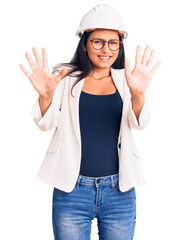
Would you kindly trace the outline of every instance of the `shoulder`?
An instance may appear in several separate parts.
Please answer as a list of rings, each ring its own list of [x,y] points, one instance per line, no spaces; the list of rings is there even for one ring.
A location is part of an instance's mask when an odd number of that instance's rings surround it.
[[[117,69],[111,68],[111,73],[112,77],[124,78],[125,76],[125,69],[124,68],[122,69]]]
[[[115,69],[111,67],[111,72],[120,73],[124,73],[125,71],[124,67],[123,69]]]

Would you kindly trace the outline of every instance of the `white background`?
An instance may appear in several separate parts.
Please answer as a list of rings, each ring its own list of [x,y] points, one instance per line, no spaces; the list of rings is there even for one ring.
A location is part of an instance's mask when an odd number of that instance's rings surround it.
[[[180,207],[179,185],[180,181],[179,173],[180,169],[179,138],[180,134],[179,99],[179,64],[180,45],[179,26],[180,18],[178,1],[158,1],[154,0],[148,1],[139,0],[83,1],[60,1],[53,0],[49,1],[39,0],[24,1],[20,0],[4,2],[0,5],[1,41],[0,48],[1,88],[0,101],[1,105],[0,132],[1,139],[0,176],[0,188],[1,192],[0,203],[0,239],[39,240],[48,240],[53,239],[51,216],[52,200],[52,187],[35,178],[54,130],[42,133],[37,127],[29,115],[31,109],[38,95],[28,79],[20,69],[19,63],[23,63],[30,72],[30,67],[25,56],[27,50],[33,58],[32,47],[36,46],[40,54],[42,47],[46,47],[48,55],[49,67],[61,62],[69,62],[74,54],[79,40],[74,34],[84,14],[99,3],[107,3],[115,7],[123,19],[125,28],[129,35],[124,42],[126,55],[130,60],[132,70],[134,66],[136,47],[140,43],[143,52],[147,43],[156,51],[155,63],[159,60],[163,61],[145,95],[151,109],[151,121],[147,128],[142,131],[133,131],[141,157],[142,164],[147,184],[140,186],[136,188],[137,200],[137,219],[134,240],[180,239],[179,225]],[[92,223],[92,231],[91,235],[93,240],[98,239],[97,222],[95,218]]]

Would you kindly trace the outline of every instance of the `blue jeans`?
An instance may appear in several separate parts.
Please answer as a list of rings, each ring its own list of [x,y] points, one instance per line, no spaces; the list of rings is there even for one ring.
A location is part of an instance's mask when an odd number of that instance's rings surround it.
[[[88,177],[80,175],[78,177],[75,187],[71,193],[67,193],[54,187],[53,195],[53,199],[52,220],[54,236],[54,240],[90,240],[91,230],[91,221],[95,218],[97,218],[99,240],[133,240],[136,220],[136,195],[134,187],[124,193],[119,190],[119,174],[114,175],[112,175],[101,177]]]

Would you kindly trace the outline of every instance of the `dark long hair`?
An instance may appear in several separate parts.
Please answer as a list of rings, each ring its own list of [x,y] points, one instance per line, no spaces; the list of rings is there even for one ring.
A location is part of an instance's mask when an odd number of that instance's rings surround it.
[[[84,32],[81,37],[74,55],[72,59],[69,63],[60,63],[54,66],[52,70],[52,73],[59,72],[59,68],[64,66],[65,67],[71,67],[69,68],[67,73],[66,76],[77,77],[77,81],[73,84],[71,91],[71,96],[72,94],[72,90],[75,85],[81,80],[87,77],[93,69],[94,68],[92,63],[89,58],[85,50],[84,51],[84,46],[86,46],[88,38],[93,31],[89,32]],[[124,49],[124,45],[122,44],[120,50],[119,48],[119,53],[117,58],[115,62],[113,63],[111,67],[115,69],[123,69],[124,67],[125,54]],[[119,38],[119,40],[123,42],[122,38],[120,34],[118,34]],[[79,71],[80,73],[78,74],[75,72]]]

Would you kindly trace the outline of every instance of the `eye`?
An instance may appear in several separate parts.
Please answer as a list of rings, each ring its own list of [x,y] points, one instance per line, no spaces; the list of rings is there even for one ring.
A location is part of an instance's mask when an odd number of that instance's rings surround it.
[[[94,43],[101,44],[103,42],[100,40],[94,40]]]
[[[116,41],[110,41],[110,44],[115,45],[119,43]]]

